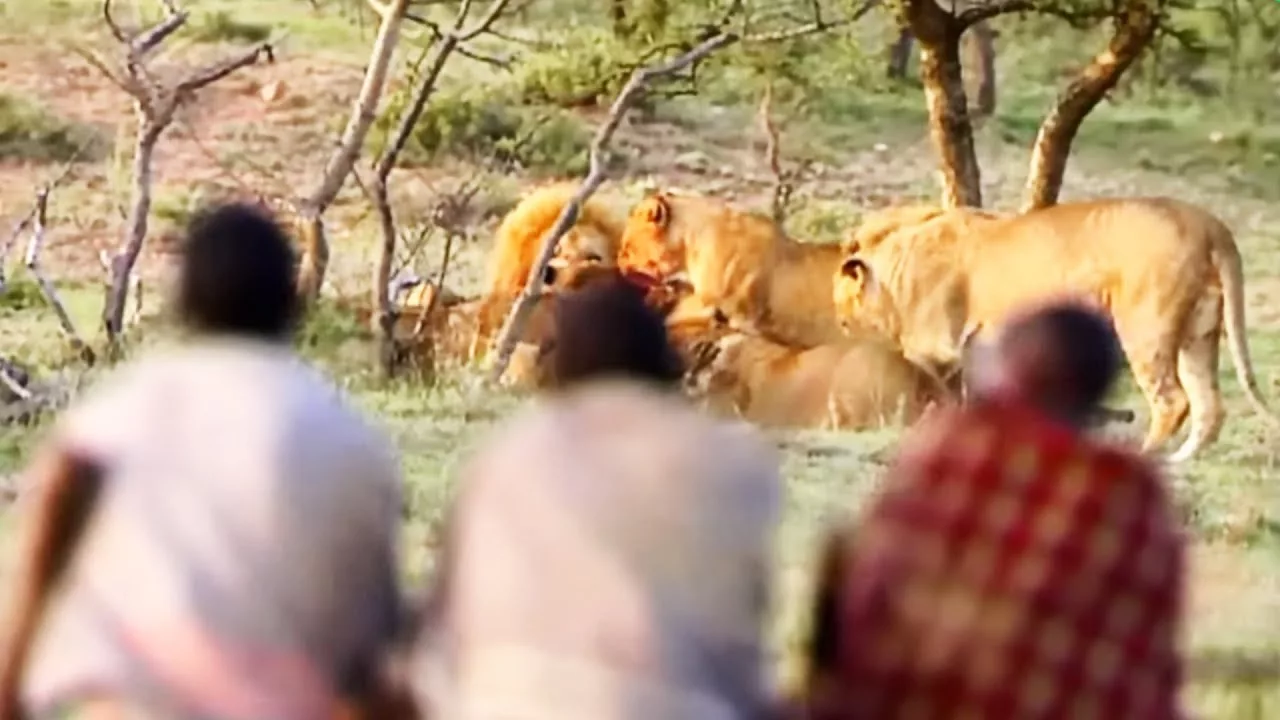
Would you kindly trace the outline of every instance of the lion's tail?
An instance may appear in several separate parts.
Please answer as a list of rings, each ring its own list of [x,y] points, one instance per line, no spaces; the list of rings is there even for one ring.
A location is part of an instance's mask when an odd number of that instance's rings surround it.
[[[1280,428],[1280,419],[1269,407],[1260,392],[1250,357],[1246,333],[1244,285],[1242,260],[1232,232],[1222,221],[1214,218],[1209,228],[1211,258],[1218,271],[1224,292],[1224,314],[1226,338],[1238,379],[1253,407],[1274,425]]]

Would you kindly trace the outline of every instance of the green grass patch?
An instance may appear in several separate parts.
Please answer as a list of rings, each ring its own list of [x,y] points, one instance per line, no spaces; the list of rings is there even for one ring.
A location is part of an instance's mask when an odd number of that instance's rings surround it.
[[[23,98],[0,92],[0,159],[40,162],[65,162],[75,159],[94,159],[102,157],[108,149],[109,139],[96,128],[76,123],[59,117],[41,106]]]

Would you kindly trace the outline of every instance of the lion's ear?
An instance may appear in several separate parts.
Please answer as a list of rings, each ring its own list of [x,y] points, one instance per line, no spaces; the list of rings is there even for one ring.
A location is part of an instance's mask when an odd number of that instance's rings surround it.
[[[870,269],[862,259],[855,256],[846,258],[843,262],[840,269],[841,274],[845,277],[858,282],[866,282],[870,277]]]
[[[840,268],[841,275],[855,283],[860,293],[865,296],[875,292],[877,288],[876,278],[870,266],[862,259],[855,256],[845,258]]]
[[[655,194],[649,199],[648,204],[646,218],[649,223],[662,229],[666,228],[670,220],[671,211],[668,199],[663,194]]]

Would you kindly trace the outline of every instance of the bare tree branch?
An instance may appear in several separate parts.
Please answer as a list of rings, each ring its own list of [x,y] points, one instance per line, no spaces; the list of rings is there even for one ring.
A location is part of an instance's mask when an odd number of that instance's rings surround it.
[[[376,118],[376,111],[385,86],[388,70],[407,10],[409,0],[390,0],[386,3],[369,0],[369,4],[382,17],[361,88],[353,104],[346,126],[317,186],[298,206],[302,228],[303,250],[298,282],[301,296],[309,303],[318,296],[328,268],[329,248],[322,216],[336,198],[346,180],[351,173],[369,130]]]
[[[47,224],[47,212],[50,188],[44,187],[37,193],[35,210],[31,228],[31,237],[28,244],[25,257],[25,268],[35,279],[42,293],[57,317],[60,328],[74,350],[85,364],[91,366],[96,362],[96,356],[92,349],[77,331],[53,284],[45,275],[40,266],[40,255],[44,243]]]
[[[133,98],[138,127],[133,156],[131,203],[126,220],[121,247],[105,264],[108,269],[108,289],[101,320],[111,348],[116,349],[125,324],[125,314],[130,288],[141,287],[131,277],[145,240],[152,197],[152,160],[157,142],[173,121],[180,106],[191,99],[199,90],[265,58],[269,63],[275,59],[271,43],[263,43],[244,53],[193,71],[175,83],[158,82],[146,71],[145,58],[184,26],[190,15],[172,2],[165,2],[167,17],[158,23],[129,37],[112,18],[111,0],[104,0],[102,14],[114,37],[124,46],[123,70],[113,70],[89,51],[80,52],[82,56]]]
[[[255,64],[264,58],[269,64],[274,62],[274,50],[272,44],[264,43],[236,56],[218,62],[197,70],[176,85],[176,90],[180,93],[191,93],[226,77],[238,70]]]
[[[757,115],[766,140],[765,157],[774,180],[771,207],[772,217],[779,227],[784,227],[794,187],[791,174],[782,168],[781,163],[780,135],[772,117],[772,99],[773,87],[771,83],[766,86]]]
[[[70,175],[79,161],[96,142],[94,138],[78,146],[59,171],[47,181],[37,193],[36,200],[26,215],[15,224],[10,235],[0,247],[0,294],[8,287],[5,272],[5,262],[24,232],[32,228],[33,224],[43,220],[39,216],[47,201],[48,195]]]
[[[467,20],[472,8],[472,0],[462,0],[451,29],[442,33],[434,27],[440,38],[432,48],[432,55],[414,90],[409,104],[400,117],[391,140],[375,164],[373,178],[367,192],[379,216],[382,239],[378,261],[375,266],[372,286],[374,311],[372,321],[383,346],[382,356],[386,362],[398,355],[394,351],[394,328],[396,320],[389,291],[392,266],[396,255],[397,235],[388,189],[390,175],[437,86],[439,77],[452,54],[461,49],[464,43],[488,32],[510,5],[510,0],[492,0],[487,10],[475,24],[468,27]],[[443,273],[457,228],[446,227],[446,257],[442,267]],[[420,317],[415,333],[415,341],[428,315],[429,310]],[[443,290],[443,284],[437,284],[430,306]],[[478,184],[466,196],[467,203],[479,188]],[[394,369],[386,365],[384,369],[389,373]]]
[[[26,387],[26,383],[17,376],[16,369],[11,362],[0,356],[0,388],[6,389],[14,397],[21,401],[30,401],[33,397],[33,393]],[[0,394],[1,401],[4,394]]]
[[[576,223],[584,203],[607,178],[607,156],[611,139],[623,120],[627,111],[644,94],[650,82],[671,76],[693,65],[714,52],[739,40],[737,33],[720,32],[682,55],[654,66],[639,69],[635,72],[614,101],[604,122],[597,130],[590,147],[589,173],[566,205],[544,239],[540,252],[523,289],[495,341],[489,373],[490,380],[496,382],[505,371],[524,325],[536,299],[544,269],[553,256],[560,240]]]

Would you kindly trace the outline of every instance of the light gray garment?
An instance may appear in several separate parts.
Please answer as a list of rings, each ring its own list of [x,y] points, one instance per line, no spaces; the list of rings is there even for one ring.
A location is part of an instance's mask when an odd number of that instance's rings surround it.
[[[106,492],[37,643],[24,691],[35,711],[78,693],[104,689],[159,706],[180,707],[174,717],[269,718],[281,720],[316,716],[344,674],[372,655],[393,630],[400,610],[396,571],[401,488],[397,459],[388,441],[345,405],[331,385],[300,363],[287,347],[219,339],[144,358],[108,379],[66,415],[54,439],[102,461],[108,470]],[[218,652],[205,655],[214,639]]]

